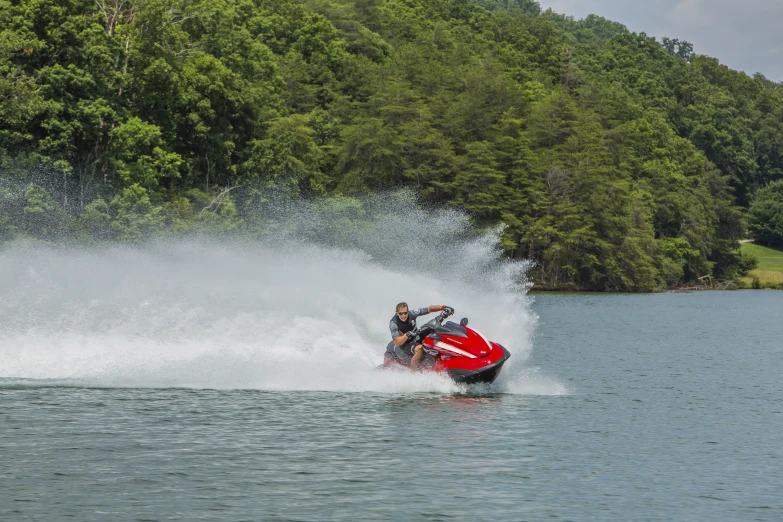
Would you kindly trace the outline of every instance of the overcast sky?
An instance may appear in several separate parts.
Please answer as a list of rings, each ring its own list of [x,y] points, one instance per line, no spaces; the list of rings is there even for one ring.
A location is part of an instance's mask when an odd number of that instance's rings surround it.
[[[551,8],[556,12],[572,16],[578,19],[593,13],[623,24],[632,32],[644,32],[659,39],[664,36],[685,40],[693,44],[695,53],[708,55],[719,59],[721,63],[750,74],[760,72],[770,79],[779,82],[783,81],[783,0],[545,0],[538,0],[543,9]]]

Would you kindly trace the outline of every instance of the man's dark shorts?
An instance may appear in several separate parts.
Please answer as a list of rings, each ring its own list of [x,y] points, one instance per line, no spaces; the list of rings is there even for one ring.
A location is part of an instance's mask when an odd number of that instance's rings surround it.
[[[395,346],[393,340],[388,344],[386,350],[388,355],[394,354],[397,358],[403,361],[409,366],[414,353],[414,349],[417,344],[415,341],[411,340],[400,346],[402,347]]]

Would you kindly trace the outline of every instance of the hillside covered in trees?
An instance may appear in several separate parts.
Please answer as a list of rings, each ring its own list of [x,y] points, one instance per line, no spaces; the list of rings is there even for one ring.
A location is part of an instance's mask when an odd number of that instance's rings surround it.
[[[534,260],[533,277],[539,287],[647,291],[707,276],[731,280],[753,264],[739,253],[737,240],[746,233],[745,213],[756,191],[783,177],[783,87],[758,75],[751,77],[721,65],[717,59],[694,54],[687,41],[656,40],[594,15],[581,21],[545,10],[531,0],[0,0],[0,240],[136,241],[160,231],[264,234],[264,205],[272,198],[316,200],[325,197],[348,206],[360,194],[401,187],[415,189],[427,203],[465,208],[480,227],[505,223],[501,246],[509,257]]]

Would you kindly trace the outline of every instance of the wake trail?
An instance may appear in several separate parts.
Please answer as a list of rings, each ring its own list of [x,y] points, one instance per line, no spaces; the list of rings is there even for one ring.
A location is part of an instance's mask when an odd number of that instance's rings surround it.
[[[564,394],[557,381],[525,388],[528,358],[536,320],[525,292],[525,264],[497,261],[498,230],[472,236],[462,213],[429,211],[404,198],[404,208],[393,208],[388,197],[364,202],[365,213],[357,226],[325,211],[314,223],[312,208],[283,208],[277,218],[277,227],[262,241],[170,238],[133,246],[9,245],[0,250],[0,383],[57,382],[89,386],[122,387],[180,387],[236,389],[454,393],[465,391],[444,376],[376,371],[389,338],[388,323],[397,302],[406,301],[413,307],[447,303],[489,337],[506,346],[513,354],[496,387],[506,393]],[[421,248],[401,248],[401,236],[421,240]]]

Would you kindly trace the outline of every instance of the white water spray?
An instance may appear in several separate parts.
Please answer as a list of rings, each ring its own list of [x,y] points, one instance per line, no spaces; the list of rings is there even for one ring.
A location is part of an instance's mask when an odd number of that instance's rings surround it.
[[[524,292],[524,263],[497,262],[497,232],[465,240],[465,217],[455,212],[429,212],[406,200],[405,208],[381,208],[387,197],[364,203],[375,215],[363,215],[362,227],[339,225],[329,210],[315,219],[301,207],[280,217],[280,229],[266,240],[253,242],[183,239],[150,242],[142,246],[65,247],[26,245],[6,246],[0,253],[0,381],[26,380],[94,386],[228,388],[397,392],[428,391],[449,393],[462,389],[443,376],[376,370],[389,339],[388,322],[398,301],[406,301],[413,307],[448,303],[488,337],[506,346],[513,353],[495,388],[512,393],[557,394],[565,392],[559,383],[529,381],[526,367],[535,320]]]

